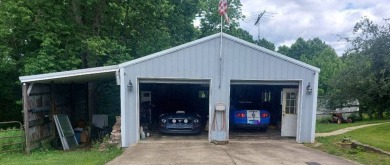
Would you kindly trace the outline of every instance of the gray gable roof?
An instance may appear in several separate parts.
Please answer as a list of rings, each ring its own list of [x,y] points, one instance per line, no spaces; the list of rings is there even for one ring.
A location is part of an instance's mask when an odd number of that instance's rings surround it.
[[[216,33],[216,34],[205,37],[188,43],[184,44],[168,49],[149,55],[133,60],[123,63],[119,65],[120,68],[129,66],[144,62],[145,61],[151,60],[158,57],[170,54],[170,53],[174,52],[203,43],[210,40],[221,37],[221,33]],[[233,41],[237,43],[254,49],[265,53],[267,54],[278,58],[284,60],[302,67],[316,72],[320,72],[320,69],[311,65],[305,63],[282,54],[275,52],[254,44],[224,33],[222,33],[222,37]]]

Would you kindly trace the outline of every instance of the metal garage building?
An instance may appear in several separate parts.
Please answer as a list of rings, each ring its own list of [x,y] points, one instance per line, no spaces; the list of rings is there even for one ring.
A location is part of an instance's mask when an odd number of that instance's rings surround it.
[[[143,92],[148,91],[152,86],[155,91],[159,87],[173,85],[182,85],[185,89],[199,89],[195,92],[204,92],[207,96],[206,106],[209,119],[209,141],[225,142],[229,140],[229,111],[233,90],[253,89],[257,86],[261,86],[264,91],[270,90],[274,99],[278,100],[275,104],[280,104],[281,128],[281,136],[296,137],[296,141],[300,143],[313,143],[315,136],[315,126],[319,69],[315,67],[226,34],[218,33],[201,39],[115,66],[100,69],[104,75],[110,75],[115,78],[115,74],[120,85],[122,142],[122,146],[126,147],[139,142],[140,112]],[[59,79],[64,79],[64,77],[57,77],[63,72],[21,77],[22,83],[41,82],[47,82]],[[75,79],[89,75],[94,78],[99,76],[98,70],[87,69],[76,71],[68,71],[66,78]],[[172,86],[165,89],[165,93],[177,87]]]

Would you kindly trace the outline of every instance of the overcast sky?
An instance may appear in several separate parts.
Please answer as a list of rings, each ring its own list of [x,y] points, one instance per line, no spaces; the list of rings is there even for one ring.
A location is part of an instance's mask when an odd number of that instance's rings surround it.
[[[318,37],[326,43],[332,46],[340,56],[345,51],[348,45],[345,41],[341,41],[336,35],[347,36],[351,35],[354,26],[364,15],[376,23],[383,23],[383,18],[390,18],[390,0],[241,0],[243,14],[248,18],[239,24],[242,26],[240,27],[250,32],[257,40],[258,32],[258,27],[254,25],[255,19],[260,12],[266,11],[260,23],[260,37],[272,42],[277,46],[285,45],[289,46],[296,41],[299,36],[306,40]]]

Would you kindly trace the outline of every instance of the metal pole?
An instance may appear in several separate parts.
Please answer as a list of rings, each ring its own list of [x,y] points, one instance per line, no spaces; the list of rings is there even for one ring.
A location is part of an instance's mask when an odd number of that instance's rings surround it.
[[[219,79],[220,77],[219,82],[219,88],[221,88],[222,74],[222,40],[223,24],[223,19],[221,14],[221,25],[220,40],[220,46],[219,61],[219,66],[220,64],[219,69]]]

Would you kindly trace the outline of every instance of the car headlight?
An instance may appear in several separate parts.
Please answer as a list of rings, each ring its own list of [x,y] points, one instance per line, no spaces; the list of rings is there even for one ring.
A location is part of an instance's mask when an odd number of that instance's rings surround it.
[[[166,119],[161,119],[161,122],[165,123],[166,121]]]
[[[174,119],[173,118],[172,123],[176,123],[176,120]]]
[[[194,119],[194,123],[198,123],[200,121],[198,119]]]
[[[188,120],[186,119],[184,119],[184,123],[188,123]]]

